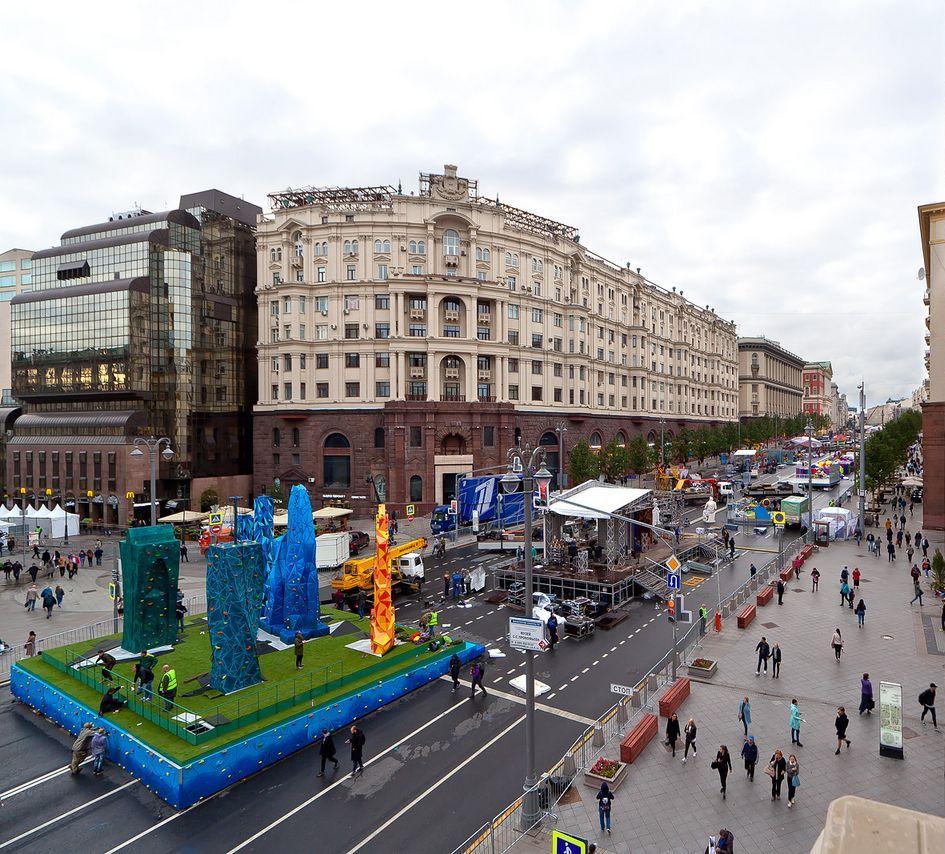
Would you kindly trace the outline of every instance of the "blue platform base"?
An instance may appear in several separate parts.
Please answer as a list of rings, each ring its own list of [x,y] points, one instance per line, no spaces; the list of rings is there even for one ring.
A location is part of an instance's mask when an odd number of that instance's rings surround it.
[[[11,692],[19,699],[75,735],[86,720],[104,727],[109,734],[107,759],[123,768],[173,807],[183,809],[314,743],[325,729],[336,731],[444,675],[448,670],[449,658],[443,658],[408,673],[392,678],[321,708],[309,710],[182,766],[165,757],[107,718],[99,718],[96,712],[53,687],[40,678],[14,664],[11,675]],[[483,645],[467,643],[455,649],[464,664],[486,653]]]

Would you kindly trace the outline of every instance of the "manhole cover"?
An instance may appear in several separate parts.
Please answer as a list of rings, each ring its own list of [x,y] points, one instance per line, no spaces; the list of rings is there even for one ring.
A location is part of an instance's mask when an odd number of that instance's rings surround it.
[[[766,628],[771,629],[779,627],[779,624],[778,624],[771,622],[762,623],[762,625]]]
[[[919,734],[910,728],[906,727],[902,727],[902,734],[903,738],[910,739],[915,737]]]
[[[801,588],[794,588],[793,587],[792,592],[798,593],[802,593],[806,592],[805,589]]]
[[[884,634],[880,636],[882,637],[881,638],[885,640],[890,640],[894,639],[892,635]]]

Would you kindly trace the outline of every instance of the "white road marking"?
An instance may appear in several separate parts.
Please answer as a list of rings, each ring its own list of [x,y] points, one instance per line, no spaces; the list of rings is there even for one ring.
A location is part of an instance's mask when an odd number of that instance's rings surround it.
[[[616,644],[615,646],[614,645],[610,650],[610,652],[615,652],[617,648]]]
[[[559,687],[558,691],[562,691],[566,689],[568,687],[568,683],[565,683]]]
[[[580,674],[577,674],[573,676],[570,681],[573,682],[577,680],[579,678]]]
[[[6,848],[54,824],[58,823],[72,815],[83,810],[128,788],[139,783],[137,779],[129,781],[118,787],[98,797],[83,803],[76,807],[60,815],[34,827],[0,845],[0,849]]]
[[[535,709],[560,717],[575,721],[585,726],[590,726],[596,722],[589,718],[561,709],[546,704],[542,702],[535,702]],[[489,692],[489,696],[497,696],[520,705],[525,705],[526,701],[523,696],[498,690],[493,688]],[[460,680],[461,684],[471,688],[471,683],[466,680]],[[439,677],[446,681],[451,681],[451,677],[447,676]]]
[[[439,779],[370,834],[354,847],[349,850],[348,854],[354,854],[364,847],[423,799],[445,783],[499,740],[525,720],[524,714],[491,739],[478,750]]]
[[[589,670],[591,668],[587,667],[582,670],[582,674],[586,674]]]
[[[621,640],[619,643],[619,645],[622,645],[626,643],[626,640]]]
[[[549,700],[555,697],[557,692],[553,692],[548,695],[547,699],[549,699]]]
[[[600,660],[598,659],[593,662],[591,666],[595,666],[598,665]]]
[[[70,766],[66,765],[20,785],[0,794],[0,802],[21,793],[50,780],[70,770]],[[93,759],[89,758],[81,762],[81,767],[92,763]]]
[[[602,655],[602,659],[608,657],[609,655],[609,653],[605,653]]]

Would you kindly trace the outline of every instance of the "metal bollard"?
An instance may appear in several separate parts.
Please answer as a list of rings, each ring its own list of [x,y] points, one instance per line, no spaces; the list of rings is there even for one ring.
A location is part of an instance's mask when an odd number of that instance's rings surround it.
[[[638,709],[642,708],[643,704],[643,697],[642,693],[639,689],[635,689],[631,696],[631,704],[634,709]]]
[[[592,743],[595,748],[603,747],[605,742],[602,725],[595,723]]]
[[[627,703],[621,702],[617,708],[617,714],[616,714],[618,725],[623,726],[628,722],[629,718]]]
[[[577,775],[576,766],[573,754],[569,753],[564,756],[562,764],[562,775],[567,779],[571,779]]]
[[[656,674],[649,674],[647,678],[647,685],[648,689],[652,692],[658,690],[659,686],[658,679]]]

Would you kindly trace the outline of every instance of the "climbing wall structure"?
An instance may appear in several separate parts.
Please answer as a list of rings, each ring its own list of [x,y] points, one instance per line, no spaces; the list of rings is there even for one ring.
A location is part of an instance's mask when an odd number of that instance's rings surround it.
[[[122,649],[132,652],[173,644],[177,639],[175,607],[179,575],[180,545],[170,525],[129,528],[125,537],[119,544],[122,567],[122,579],[124,594],[124,623]]]
[[[371,647],[374,654],[383,655],[394,646],[395,636],[395,618],[392,600],[391,582],[389,530],[389,518],[384,504],[380,504],[376,517],[376,557],[373,577],[374,583],[374,604],[371,617]]]

